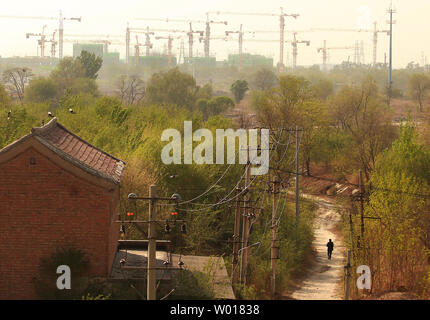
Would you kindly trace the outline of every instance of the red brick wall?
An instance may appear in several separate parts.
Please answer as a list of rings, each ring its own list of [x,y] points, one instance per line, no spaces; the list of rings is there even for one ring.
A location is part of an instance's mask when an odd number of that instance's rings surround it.
[[[59,245],[72,244],[90,254],[90,275],[106,277],[111,267],[112,255],[116,247],[119,226],[114,223],[117,214],[112,212],[117,208],[119,188],[110,191],[69,173],[38,152],[34,148],[30,148],[11,160],[0,164],[0,299],[23,299],[36,298],[31,280],[38,272],[39,259],[52,253]],[[36,158],[36,165],[30,165],[30,157]]]

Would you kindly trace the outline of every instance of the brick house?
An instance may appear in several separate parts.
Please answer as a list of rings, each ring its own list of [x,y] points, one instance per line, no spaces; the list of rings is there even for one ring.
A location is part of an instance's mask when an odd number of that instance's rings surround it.
[[[32,279],[38,274],[38,267],[41,257],[48,256],[59,246],[71,244],[89,254],[91,266],[89,272],[91,276],[105,277],[109,275],[115,255],[119,233],[119,227],[116,222],[119,210],[119,196],[120,180],[125,163],[98,149],[64,128],[55,118],[41,128],[33,128],[29,134],[0,150],[0,299],[36,299]]]

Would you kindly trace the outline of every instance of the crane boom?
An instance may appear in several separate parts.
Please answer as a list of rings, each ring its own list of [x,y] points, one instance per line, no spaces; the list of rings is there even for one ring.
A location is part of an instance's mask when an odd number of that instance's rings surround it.
[[[285,21],[285,17],[292,17],[295,19],[301,15],[297,14],[288,14],[284,13],[282,6],[280,9],[280,13],[279,14],[271,13],[260,13],[238,12],[218,11],[212,12],[208,12],[207,15],[209,18],[209,14],[213,13],[218,15],[222,14],[229,15],[245,15],[260,16],[264,16],[279,17],[280,19],[280,41],[279,39],[280,47],[280,54],[279,71],[281,74],[284,70],[284,62],[283,64],[284,56],[284,43]],[[247,264],[246,260],[244,263]]]

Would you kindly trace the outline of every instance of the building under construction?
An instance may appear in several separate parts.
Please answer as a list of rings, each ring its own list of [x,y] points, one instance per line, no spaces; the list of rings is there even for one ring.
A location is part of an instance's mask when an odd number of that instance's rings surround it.
[[[273,58],[269,58],[261,55],[246,54],[242,54],[241,59],[241,65],[244,67],[267,67],[272,68],[273,66]],[[232,66],[239,66],[239,60],[240,56],[237,54],[229,54],[227,62],[226,60],[227,65]]]
[[[215,68],[217,66],[217,62],[215,57],[193,57],[190,59],[189,57],[185,57],[184,59],[184,63],[187,64],[191,64],[198,68],[207,67],[211,68]]]
[[[169,66],[169,56],[165,55],[151,55],[149,56],[139,56],[137,64],[145,67],[158,69],[170,67],[173,67],[177,65],[177,58],[173,56],[172,58],[171,56],[171,62]],[[130,56],[130,60],[132,61],[136,61],[135,57],[134,56]]]

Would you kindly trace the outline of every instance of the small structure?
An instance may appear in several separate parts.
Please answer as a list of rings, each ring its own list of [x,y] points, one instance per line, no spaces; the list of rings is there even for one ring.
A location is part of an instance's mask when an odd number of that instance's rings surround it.
[[[119,211],[119,200],[120,180],[125,166],[124,162],[91,145],[66,129],[55,118],[43,127],[33,128],[29,134],[0,150],[0,299],[36,299],[32,279],[37,275],[40,258],[50,256],[59,246],[72,245],[86,252],[90,259],[89,275],[107,278],[110,272],[116,251],[119,231],[116,221]]]
[[[157,240],[156,263],[156,281],[162,281],[169,289],[171,286],[170,281],[175,277],[176,273],[184,271],[192,272],[201,272],[209,275],[214,294],[216,299],[235,299],[229,276],[225,267],[224,258],[218,257],[182,255],[170,253],[170,241],[162,240]],[[110,276],[110,281],[127,280],[141,282],[139,288],[145,288],[146,272],[148,258],[147,245],[147,240],[120,240]]]

